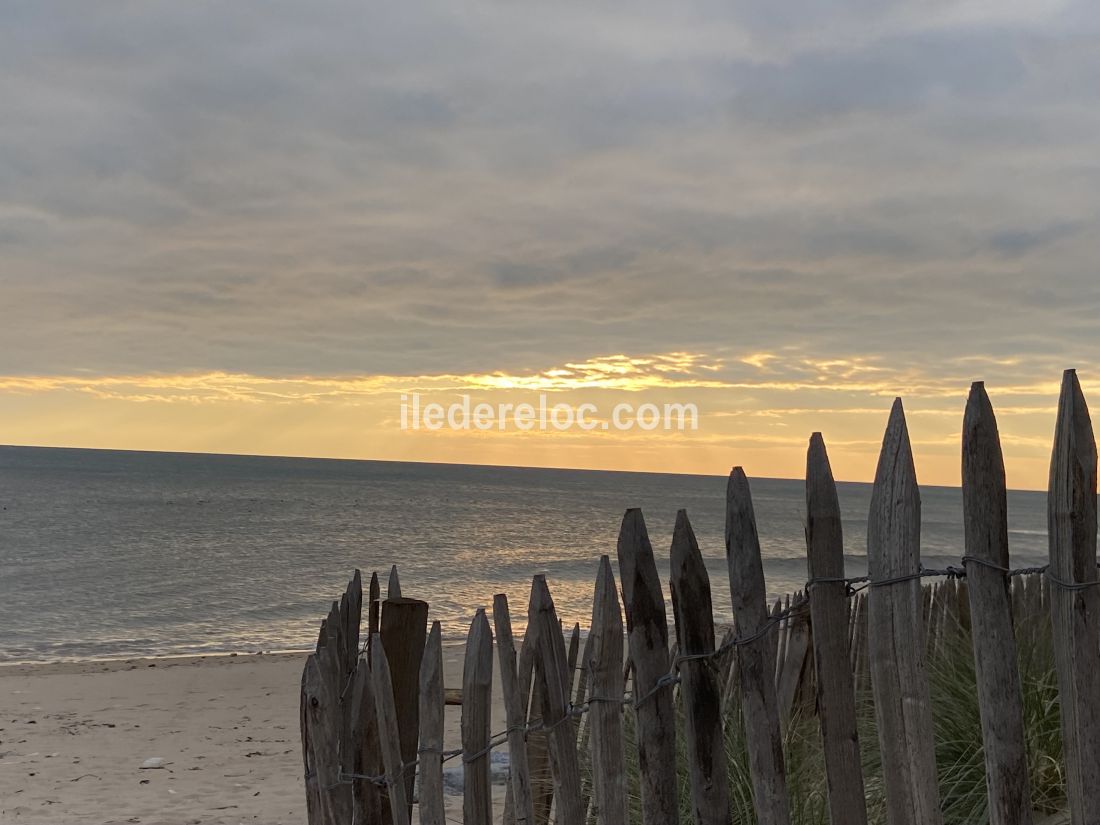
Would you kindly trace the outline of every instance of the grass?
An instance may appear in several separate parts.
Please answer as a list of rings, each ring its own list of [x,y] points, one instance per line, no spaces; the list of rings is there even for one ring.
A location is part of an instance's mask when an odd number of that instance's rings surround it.
[[[945,825],[986,825],[988,818],[983,749],[971,637],[963,628],[928,657],[927,664],[934,717],[937,768]],[[1018,624],[1017,639],[1033,808],[1042,815],[1065,810],[1066,804],[1057,685],[1048,622],[1033,620]],[[810,712],[792,719],[784,730],[784,749],[793,825],[829,825],[822,748],[817,718]],[[733,825],[752,825],[756,822],[740,708],[736,702],[726,711],[725,724]],[[869,822],[885,825],[885,801],[873,703],[869,683],[857,695],[857,709]],[[637,764],[631,716],[628,712],[626,726],[631,820],[640,823]],[[691,822],[690,791],[682,732],[678,758],[682,821]]]

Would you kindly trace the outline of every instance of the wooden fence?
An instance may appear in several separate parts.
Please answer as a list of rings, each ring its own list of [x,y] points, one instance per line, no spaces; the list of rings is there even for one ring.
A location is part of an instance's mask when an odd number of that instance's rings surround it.
[[[727,487],[726,546],[735,630],[714,627],[710,580],[686,512],[678,512],[670,550],[671,628],[652,546],[640,510],[627,510],[617,544],[618,587],[609,555],[599,558],[589,631],[563,633],[545,578],[534,576],[526,630],[517,649],[506,596],[495,596],[490,618],[478,608],[467,637],[460,698],[444,688],[440,629],[423,601],[402,597],[395,567],[383,602],[376,574],[367,593],[367,638],[359,639],[364,593],[358,572],[321,627],[316,651],[306,662],[302,680],[301,723],[309,825],[407,824],[415,807],[421,823],[445,823],[443,763],[461,758],[463,777],[462,821],[468,825],[487,825],[499,816],[506,825],[620,825],[639,820],[646,825],[729,825],[732,796],[750,794],[759,825],[786,825],[793,821],[782,737],[791,717],[817,716],[822,744],[829,820],[835,825],[864,825],[868,818],[855,697],[870,690],[882,773],[880,806],[889,825],[942,824],[927,663],[930,656],[962,631],[971,639],[982,732],[990,824],[1033,825],[1017,645],[1020,629],[1049,615],[1058,687],[1069,814],[1074,825],[1100,824],[1100,593],[1097,588],[1096,452],[1089,415],[1074,371],[1066,371],[1059,400],[1048,501],[1050,559],[1043,569],[1009,570],[1005,475],[996,421],[982,384],[973,384],[965,411],[962,438],[965,551],[958,566],[928,571],[919,562],[920,498],[901,400],[891,410],[873,488],[867,535],[868,576],[847,577],[838,499],[822,436],[809,439],[806,482],[807,587],[769,606],[749,483],[741,468],[734,468]],[[741,787],[728,775],[726,736],[740,715],[751,787]],[[489,753],[507,746],[509,773],[503,810],[493,811]],[[461,748],[444,751],[444,705],[461,701]],[[495,735],[489,726],[495,657],[507,726]]]

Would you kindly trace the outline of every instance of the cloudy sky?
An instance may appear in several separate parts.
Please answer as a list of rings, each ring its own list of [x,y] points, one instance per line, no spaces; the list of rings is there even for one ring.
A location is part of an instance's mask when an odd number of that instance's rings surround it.
[[[823,430],[841,478],[869,479],[892,396],[904,396],[922,481],[956,484],[961,413],[970,380],[985,379],[1000,418],[1012,485],[1043,487],[1060,370],[1075,365],[1091,398],[1100,398],[1100,48],[1100,13],[1093,4],[999,0],[908,2],[434,2],[35,2],[0,8],[0,443],[296,454],[724,473],[735,462],[757,475],[798,476],[809,432]],[[400,392],[522,401],[542,389],[567,402],[696,402],[700,429],[688,434],[402,433],[397,426]]]

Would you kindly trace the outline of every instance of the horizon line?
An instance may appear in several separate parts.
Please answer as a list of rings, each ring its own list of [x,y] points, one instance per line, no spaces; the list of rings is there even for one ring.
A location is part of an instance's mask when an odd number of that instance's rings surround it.
[[[610,468],[587,468],[541,465],[470,463],[439,461],[409,460],[278,454],[274,453],[234,453],[194,450],[158,450],[104,447],[85,447],[66,445],[20,444],[0,444],[0,449],[31,449],[85,451],[163,455],[210,456],[238,458],[275,459],[292,459],[314,461],[406,464],[449,467],[467,467],[542,470],[591,473],[609,473],[707,478],[726,478],[736,465],[732,465],[731,470],[725,473],[687,473],[652,470],[633,470]],[[805,478],[792,478],[745,473],[750,480],[804,482]],[[961,486],[918,483],[918,487],[953,490],[961,490]],[[1048,491],[1041,488],[1007,488],[1011,492],[1043,493]],[[834,479],[837,484],[852,484],[873,485],[873,481]]]

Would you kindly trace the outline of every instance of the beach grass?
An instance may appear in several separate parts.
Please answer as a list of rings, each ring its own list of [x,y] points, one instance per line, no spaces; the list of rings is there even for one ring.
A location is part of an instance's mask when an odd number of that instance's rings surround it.
[[[929,653],[927,665],[934,715],[936,755],[944,825],[984,825],[989,819],[982,738],[971,637],[964,627],[948,636],[940,648]],[[1031,621],[1017,625],[1017,639],[1033,806],[1037,814],[1045,817],[1067,809],[1057,685],[1048,621]],[[784,751],[793,825],[830,825],[821,738],[816,717],[811,710],[796,714],[784,728]],[[756,821],[741,710],[735,697],[724,714],[733,825],[753,825]],[[857,694],[857,710],[869,823],[885,825],[885,792],[879,755],[873,700],[869,684]],[[628,787],[631,821],[641,822],[637,760],[631,714],[626,714]],[[683,734],[682,702],[676,706],[680,716],[679,779],[682,821],[692,821],[690,787]]]

